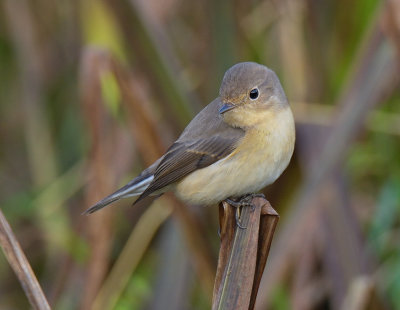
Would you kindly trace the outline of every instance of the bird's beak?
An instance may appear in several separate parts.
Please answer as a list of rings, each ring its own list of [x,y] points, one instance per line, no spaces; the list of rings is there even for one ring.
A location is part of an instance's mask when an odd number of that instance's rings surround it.
[[[227,102],[226,104],[225,102],[221,108],[220,107],[219,114],[222,114],[235,108],[237,106],[231,103]]]

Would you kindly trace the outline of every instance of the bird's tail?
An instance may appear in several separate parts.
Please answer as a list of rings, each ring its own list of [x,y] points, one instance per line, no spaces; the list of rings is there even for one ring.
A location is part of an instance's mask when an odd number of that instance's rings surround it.
[[[140,175],[132,180],[127,184],[113,193],[99,201],[84,212],[85,215],[93,213],[120,199],[129,197],[138,196],[143,193],[152,181],[154,177],[153,175]]]

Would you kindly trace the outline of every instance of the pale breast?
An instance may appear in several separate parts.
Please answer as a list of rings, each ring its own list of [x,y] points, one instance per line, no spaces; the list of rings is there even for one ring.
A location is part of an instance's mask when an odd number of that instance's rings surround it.
[[[192,204],[211,204],[216,203],[229,197],[238,196],[256,192],[275,181],[287,167],[293,152],[295,136],[293,118],[289,108],[288,112],[282,113],[279,118],[275,118],[273,122],[250,129],[246,133],[245,137],[235,151],[227,157],[205,168],[197,170],[184,178],[176,184],[175,193],[183,200]]]

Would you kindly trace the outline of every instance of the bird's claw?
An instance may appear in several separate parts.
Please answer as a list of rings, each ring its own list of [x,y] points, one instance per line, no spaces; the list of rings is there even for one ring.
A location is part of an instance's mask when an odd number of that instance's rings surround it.
[[[235,217],[237,227],[239,227],[241,229],[246,229],[247,227],[241,225],[240,220],[240,208],[239,206],[236,210]]]
[[[253,211],[255,210],[255,206],[252,202],[253,198],[258,197],[264,198],[265,200],[265,195],[263,194],[259,194],[251,193],[253,194],[249,194],[242,197],[240,201],[244,201],[244,203],[247,203],[250,207],[251,205],[251,210]]]
[[[246,229],[246,227],[242,226],[240,223],[240,208],[243,207],[250,207],[253,213],[256,207],[252,202],[251,202],[253,198],[258,197],[266,198],[263,194],[256,194],[252,193],[254,194],[249,194],[242,197],[237,201],[228,198],[224,200],[232,206],[237,208],[235,216],[237,226],[242,229]]]
[[[239,201],[235,201],[231,199],[227,198],[225,201],[230,205],[236,208],[235,218],[237,227],[241,228],[242,229],[246,229],[246,227],[242,226],[240,223],[240,208],[245,206],[249,206],[250,205],[246,202]]]

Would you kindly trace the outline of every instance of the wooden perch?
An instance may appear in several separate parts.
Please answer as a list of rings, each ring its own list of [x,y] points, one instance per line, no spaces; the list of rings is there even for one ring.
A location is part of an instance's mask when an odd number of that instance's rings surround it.
[[[8,261],[18,278],[33,309],[46,310],[50,310],[50,307],[36,278],[18,242],[1,210],[0,211],[0,244]]]
[[[245,229],[239,228],[236,223],[236,208],[223,201],[220,208],[221,245],[215,282],[214,286],[212,310],[228,309],[245,310],[254,308],[257,293],[268,255],[273,236],[279,217],[279,216],[266,199],[258,197],[254,197],[252,203],[255,207],[253,211],[251,207],[243,207],[240,216],[240,223]]]

